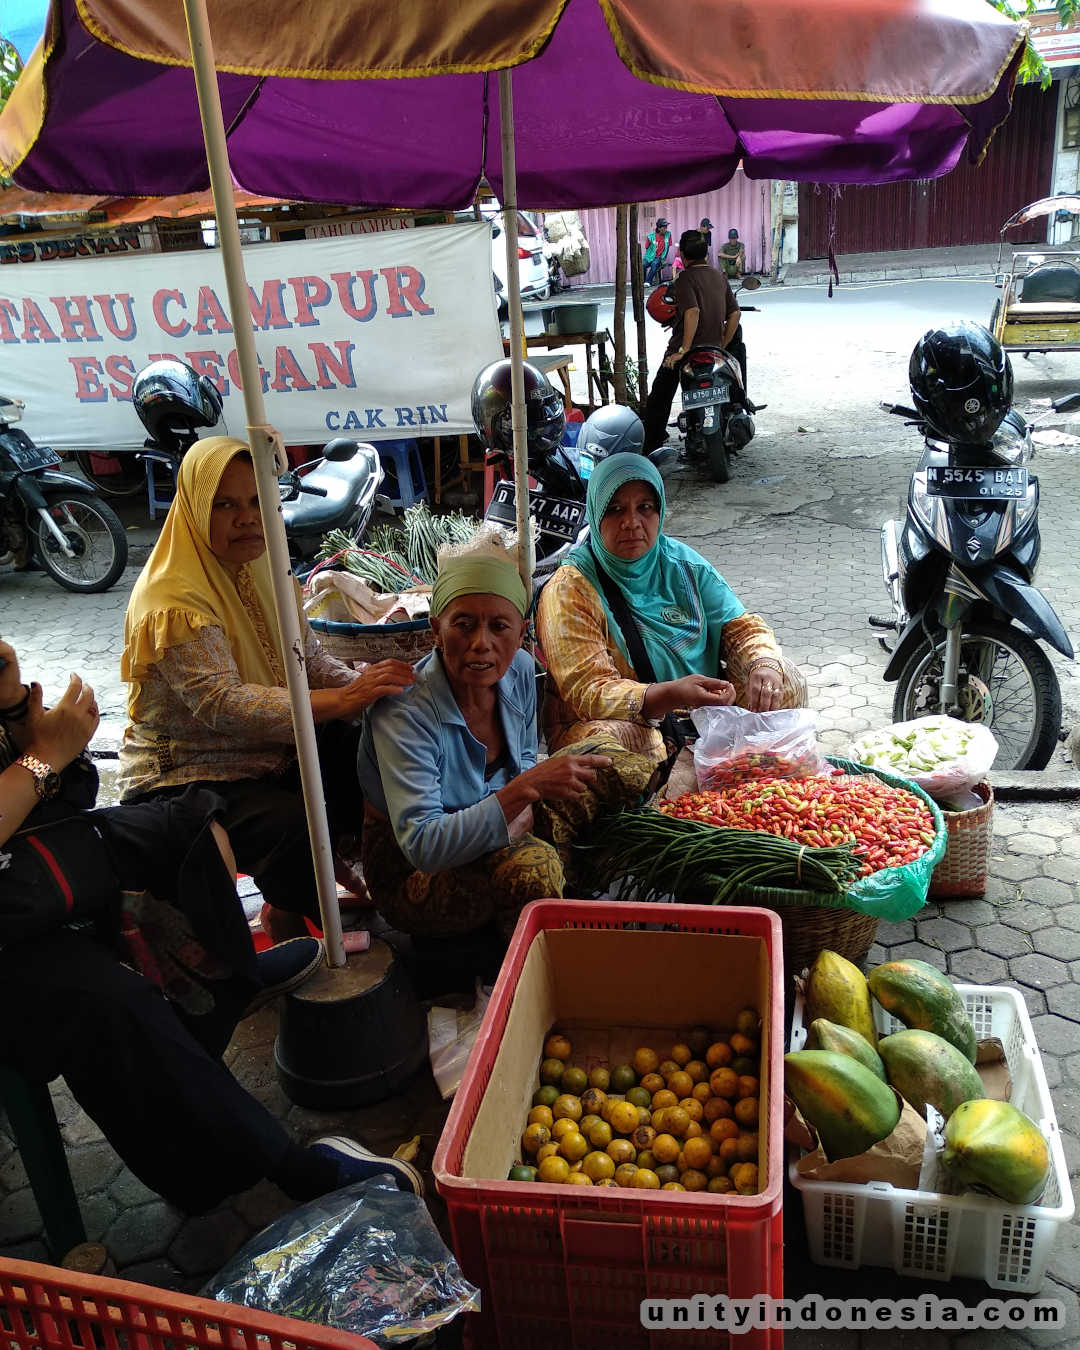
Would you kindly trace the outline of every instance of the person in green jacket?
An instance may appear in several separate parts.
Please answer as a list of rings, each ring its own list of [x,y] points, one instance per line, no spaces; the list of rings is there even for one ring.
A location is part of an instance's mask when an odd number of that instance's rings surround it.
[[[672,243],[669,221],[662,217],[657,220],[654,230],[646,235],[646,247],[643,255],[644,273],[644,280],[647,285],[656,280],[661,268],[669,261]]]

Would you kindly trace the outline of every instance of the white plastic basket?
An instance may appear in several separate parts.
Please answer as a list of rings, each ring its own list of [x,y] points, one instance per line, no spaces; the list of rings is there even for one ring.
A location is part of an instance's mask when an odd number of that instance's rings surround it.
[[[789,1158],[789,1178],[802,1197],[811,1258],[816,1264],[852,1269],[867,1265],[891,1268],[898,1274],[945,1282],[955,1277],[982,1278],[991,1288],[1036,1293],[1043,1281],[1058,1228],[1073,1219],[1074,1203],[1058,1125],[1027,1009],[1019,992],[1009,988],[957,984],[979,1039],[996,1036],[1003,1044],[1012,1085],[1010,1101],[1038,1123],[1049,1144],[1052,1172],[1040,1204],[1018,1206],[981,1194],[946,1195],[895,1188],[886,1182],[859,1184],[804,1179],[796,1171],[797,1150]],[[789,1049],[798,1050],[805,1046],[804,1003],[801,995],[796,1000]],[[874,1018],[880,1036],[901,1029],[903,1025],[874,1002]]]

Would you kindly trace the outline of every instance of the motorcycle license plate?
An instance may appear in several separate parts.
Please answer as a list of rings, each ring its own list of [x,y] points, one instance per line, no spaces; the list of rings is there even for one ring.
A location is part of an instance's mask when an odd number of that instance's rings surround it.
[[[951,498],[985,500],[1005,500],[1024,499],[1028,489],[1028,468],[988,467],[971,468],[932,466],[926,469],[926,486],[928,495]]]
[[[10,438],[2,447],[3,451],[11,461],[15,468],[24,472],[31,472],[61,463],[61,457],[49,447],[36,445],[30,442],[14,444]]]
[[[533,489],[530,493],[531,513],[541,531],[569,542],[576,541],[585,518],[585,502],[549,497]],[[515,487],[512,481],[500,480],[496,485],[484,518],[510,528],[516,527]]]
[[[682,405],[684,409],[695,408],[724,402],[724,391],[714,386],[710,386],[706,388],[686,389],[682,390]]]

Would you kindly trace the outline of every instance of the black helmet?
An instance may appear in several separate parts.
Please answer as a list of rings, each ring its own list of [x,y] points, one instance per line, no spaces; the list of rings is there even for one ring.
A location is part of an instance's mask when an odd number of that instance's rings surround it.
[[[595,464],[613,454],[622,452],[643,453],[644,428],[640,418],[630,407],[614,404],[598,407],[585,421],[579,434],[577,445],[579,452],[588,452]]]
[[[485,440],[489,448],[513,455],[511,393],[511,360],[503,359],[484,368],[477,377],[472,390],[471,409],[476,430]],[[552,386],[543,372],[526,362],[523,368],[527,423],[528,452],[530,459],[545,455],[561,443],[565,429],[563,398]]]
[[[965,321],[927,332],[914,347],[909,364],[909,378],[914,405],[930,430],[946,441],[956,443],[988,443],[1012,404],[1013,374],[1010,360],[990,332],[971,321]]]
[[[222,412],[222,398],[215,384],[205,375],[199,375],[187,364],[173,360],[161,360],[150,364],[136,375],[133,385],[132,398],[135,410],[150,438],[164,449],[181,454],[198,439],[197,428],[212,428],[220,419]]]

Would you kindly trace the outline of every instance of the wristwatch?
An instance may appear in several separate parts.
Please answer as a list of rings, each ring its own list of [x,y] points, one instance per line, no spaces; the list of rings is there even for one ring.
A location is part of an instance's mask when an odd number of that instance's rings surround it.
[[[29,753],[25,753],[13,762],[29,771],[34,778],[36,792],[41,801],[49,800],[56,796],[60,789],[61,783],[60,775],[47,763]]]

